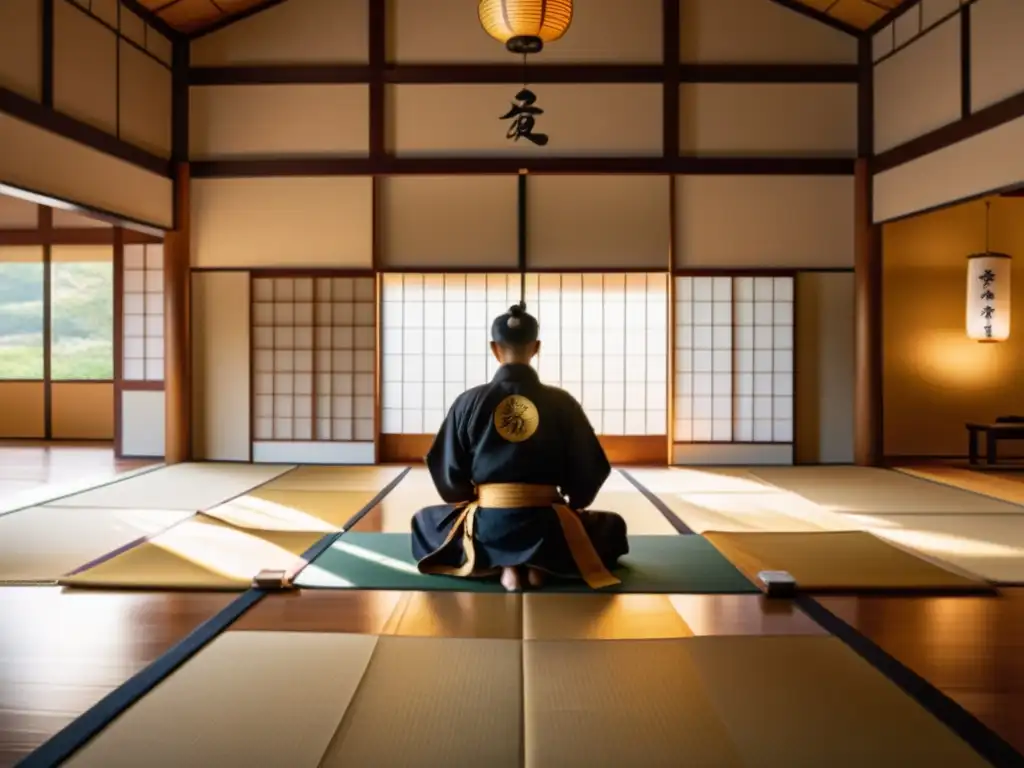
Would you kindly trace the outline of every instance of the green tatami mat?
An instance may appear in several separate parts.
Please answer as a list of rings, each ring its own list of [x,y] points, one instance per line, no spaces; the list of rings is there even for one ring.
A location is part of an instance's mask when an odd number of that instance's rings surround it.
[[[297,586],[304,588],[342,589],[374,589],[497,592],[505,591],[496,580],[479,580],[419,574],[411,553],[410,535],[403,533],[390,534],[350,532],[342,536],[327,550],[302,571],[296,581]],[[630,593],[757,593],[757,589],[707,541],[697,536],[652,536],[630,536],[630,553],[624,557],[615,573],[623,583],[600,591]],[[552,581],[543,590],[550,592],[592,592],[584,583]]]

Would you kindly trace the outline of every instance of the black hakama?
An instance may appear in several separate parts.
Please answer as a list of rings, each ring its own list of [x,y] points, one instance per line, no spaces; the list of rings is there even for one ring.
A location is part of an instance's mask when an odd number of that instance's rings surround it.
[[[427,507],[417,512],[412,521],[412,552],[419,563],[429,558],[431,566],[460,567],[465,561],[462,535],[450,535],[466,503],[477,499],[477,487],[488,485],[520,484],[554,487],[572,510],[586,510],[611,472],[606,455],[580,405],[566,391],[543,385],[532,366],[512,364],[502,366],[491,383],[469,390],[455,401],[425,460],[435,485],[445,504]],[[488,575],[501,567],[528,566],[562,578],[580,578],[581,574],[553,506],[487,508],[482,505],[475,511],[472,540],[476,558],[472,576]],[[624,518],[611,512],[585,511],[577,513],[595,552],[608,571],[629,551]]]

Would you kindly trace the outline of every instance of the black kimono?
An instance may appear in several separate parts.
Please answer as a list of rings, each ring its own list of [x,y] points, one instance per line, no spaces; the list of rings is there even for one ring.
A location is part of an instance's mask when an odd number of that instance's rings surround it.
[[[473,561],[468,572],[453,575],[488,576],[503,567],[529,566],[563,578],[589,578],[581,571],[579,549],[588,549],[595,568],[608,571],[628,549],[625,521],[616,513],[583,511],[594,499],[610,473],[610,465],[594,431],[578,402],[564,390],[543,385],[531,365],[511,364],[501,366],[492,382],[469,390],[456,399],[425,460],[439,494],[448,504],[428,507],[417,512],[412,523],[412,551],[424,572],[443,573],[467,565],[465,539],[452,528],[463,524],[461,511],[480,498],[469,532]],[[485,506],[488,487],[516,489],[521,483],[536,488],[551,487],[550,503],[541,498],[531,506]]]

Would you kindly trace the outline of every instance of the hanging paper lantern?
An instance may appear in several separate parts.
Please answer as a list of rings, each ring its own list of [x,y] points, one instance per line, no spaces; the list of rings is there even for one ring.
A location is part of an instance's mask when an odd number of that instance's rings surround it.
[[[967,335],[971,339],[984,342],[1004,341],[1009,337],[1011,316],[1011,256],[999,253],[987,252],[968,256],[966,322]]]
[[[509,51],[519,54],[533,54],[542,50],[544,43],[555,41],[563,36],[571,24],[573,13],[573,0],[481,0],[478,9],[480,21],[485,31],[492,37],[505,44]]]

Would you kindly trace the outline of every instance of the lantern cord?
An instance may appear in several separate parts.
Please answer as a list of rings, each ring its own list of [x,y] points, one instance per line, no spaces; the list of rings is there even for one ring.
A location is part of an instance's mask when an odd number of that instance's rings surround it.
[[[523,86],[525,90],[528,85],[527,70],[527,55],[525,52],[523,55]]]

